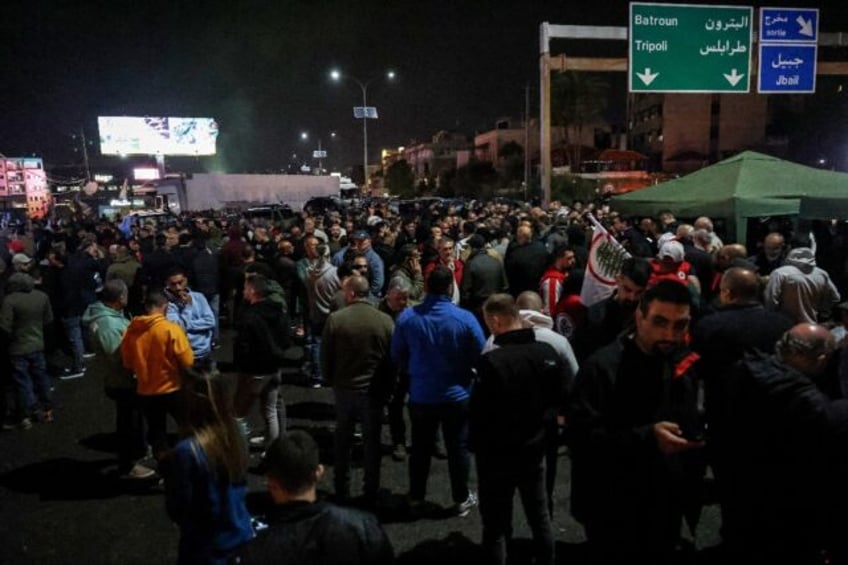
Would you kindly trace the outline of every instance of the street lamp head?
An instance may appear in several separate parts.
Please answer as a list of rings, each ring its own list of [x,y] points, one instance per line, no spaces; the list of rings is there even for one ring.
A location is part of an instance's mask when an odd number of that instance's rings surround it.
[[[336,81],[340,80],[342,75],[340,71],[336,69],[334,69],[330,71],[330,78],[335,81]]]
[[[389,80],[393,80],[396,78],[396,74],[394,71],[390,70],[386,73],[386,78]]]
[[[336,136],[337,135],[334,131],[330,133],[330,137],[334,139]]]
[[[307,140],[308,138],[309,137],[307,132],[301,132],[300,136],[302,140]]]

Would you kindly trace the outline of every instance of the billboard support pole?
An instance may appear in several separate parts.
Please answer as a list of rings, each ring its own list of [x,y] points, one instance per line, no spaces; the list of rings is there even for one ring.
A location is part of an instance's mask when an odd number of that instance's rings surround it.
[[[162,154],[156,154],[156,161],[157,167],[159,171],[159,178],[164,180],[165,176],[165,156]]]

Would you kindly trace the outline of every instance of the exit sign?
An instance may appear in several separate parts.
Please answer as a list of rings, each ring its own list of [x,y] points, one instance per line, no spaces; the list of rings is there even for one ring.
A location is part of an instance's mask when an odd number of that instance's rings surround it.
[[[750,79],[753,13],[753,7],[743,7],[630,3],[628,77],[630,92],[749,92]]]

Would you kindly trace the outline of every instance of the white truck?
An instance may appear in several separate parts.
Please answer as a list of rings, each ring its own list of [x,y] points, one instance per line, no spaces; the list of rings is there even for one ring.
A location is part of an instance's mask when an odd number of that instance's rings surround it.
[[[292,210],[300,210],[310,198],[326,196],[338,196],[340,192],[340,181],[338,176],[263,174],[207,174],[203,173],[184,177],[163,179],[157,183],[156,191],[165,201],[168,209],[175,215],[185,211],[215,210],[225,208],[243,208],[274,204],[288,205]]]

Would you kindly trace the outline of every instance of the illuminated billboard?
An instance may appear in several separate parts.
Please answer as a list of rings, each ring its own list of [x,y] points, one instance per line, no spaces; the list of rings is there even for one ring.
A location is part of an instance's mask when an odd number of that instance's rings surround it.
[[[164,155],[214,155],[216,151],[216,141],[219,127],[213,118],[159,117],[121,117],[98,117],[98,122],[101,154],[118,155],[142,154],[149,155],[159,154]]]

